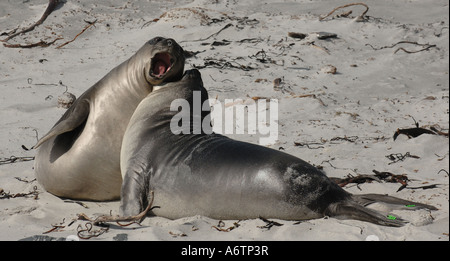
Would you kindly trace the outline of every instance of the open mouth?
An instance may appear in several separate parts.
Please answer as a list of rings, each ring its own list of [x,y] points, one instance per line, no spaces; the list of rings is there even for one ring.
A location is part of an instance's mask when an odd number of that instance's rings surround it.
[[[170,54],[165,52],[163,53],[159,53],[154,56],[152,60],[152,63],[150,71],[150,75],[153,77],[157,78],[161,78],[171,69],[174,62],[174,60],[170,55]]]

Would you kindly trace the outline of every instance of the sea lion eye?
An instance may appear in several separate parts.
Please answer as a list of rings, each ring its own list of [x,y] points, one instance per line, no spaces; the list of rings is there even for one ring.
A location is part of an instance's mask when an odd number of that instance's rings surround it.
[[[163,38],[161,37],[156,37],[152,39],[148,42],[153,45],[163,40]]]

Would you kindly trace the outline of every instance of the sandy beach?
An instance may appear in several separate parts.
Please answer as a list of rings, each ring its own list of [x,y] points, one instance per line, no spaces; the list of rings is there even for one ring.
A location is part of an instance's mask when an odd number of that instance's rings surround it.
[[[101,1],[88,0],[84,1],[62,1],[43,23],[32,30],[0,44],[0,241],[31,240],[71,240],[132,241],[136,240],[213,241],[293,241],[360,241],[369,240],[392,241],[449,241],[449,5],[447,0],[369,0],[364,2],[370,9],[358,5],[339,9],[327,16],[333,9],[353,2],[339,0],[249,1],[196,0],[192,1]],[[330,178],[343,179],[384,172],[392,174],[387,178],[367,180],[357,184],[348,179],[344,189],[354,194],[379,193],[436,206],[439,210],[391,211],[410,223],[400,228],[385,227],[361,221],[328,218],[300,221],[250,219],[246,220],[215,220],[201,215],[172,220],[161,217],[148,217],[141,223],[123,227],[113,223],[108,227],[89,227],[88,221],[77,220],[77,214],[83,213],[92,218],[104,214],[118,214],[120,201],[96,202],[61,199],[45,191],[36,180],[33,167],[35,150],[30,149],[55,123],[66,110],[57,103],[68,92],[78,97],[113,68],[131,56],[147,41],[156,36],[171,37],[194,56],[187,59],[185,69],[199,68],[209,96],[220,100],[261,98],[278,100],[278,140],[269,147],[294,155],[322,169]],[[48,4],[48,0],[0,1],[0,40],[4,40],[12,30],[28,27],[40,18]],[[435,132],[414,137],[401,133],[393,140],[397,129],[423,128]],[[256,134],[229,134],[232,138],[258,144],[260,136]],[[24,47],[34,43],[51,43],[48,47]],[[382,205],[374,205],[377,210],[387,211]]]

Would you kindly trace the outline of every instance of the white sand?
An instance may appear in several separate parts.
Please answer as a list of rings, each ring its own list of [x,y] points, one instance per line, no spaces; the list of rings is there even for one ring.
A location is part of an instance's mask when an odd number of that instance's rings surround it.
[[[359,221],[328,218],[306,221],[297,224],[291,221],[275,220],[284,226],[274,226],[269,230],[260,227],[266,224],[260,219],[240,221],[238,227],[229,232],[220,232],[213,228],[220,221],[200,216],[171,220],[159,217],[146,218],[141,226],[135,224],[125,228],[112,224],[107,232],[90,240],[362,240],[374,234],[379,240],[449,240],[449,137],[434,135],[424,135],[411,139],[402,134],[394,143],[392,137],[396,129],[414,127],[413,117],[424,127],[437,124],[445,133],[449,128],[449,25],[448,0],[368,1],[370,20],[356,23],[355,19],[365,8],[356,5],[350,18],[329,18],[319,22],[319,17],[348,2],[327,0],[313,1],[228,1],[196,0],[192,3],[165,1],[68,1],[48,17],[44,24],[30,32],[12,39],[8,43],[32,43],[41,40],[50,41],[61,35],[64,39],[47,48],[15,49],[0,47],[0,161],[0,188],[7,194],[28,193],[36,187],[37,199],[32,196],[0,199],[0,240],[39,239],[62,239],[77,234],[77,226],[85,227],[86,221],[73,221],[79,212],[94,217],[100,214],[118,214],[119,202],[68,202],[44,191],[34,179],[33,161],[4,162],[11,157],[33,157],[36,151],[22,149],[21,144],[30,147],[53,126],[66,109],[56,107],[57,97],[63,94],[65,87],[77,97],[117,65],[132,55],[144,42],[157,35],[175,38],[185,50],[202,52],[187,61],[186,69],[203,65],[206,58],[213,58],[251,67],[255,70],[207,67],[201,70],[204,83],[211,96],[220,99],[260,96],[279,99],[279,141],[271,147],[285,151],[323,168],[328,176],[344,178],[349,174],[370,174],[375,170],[408,175],[410,187],[438,184],[435,189],[404,189],[397,193],[400,183],[375,182],[358,185],[350,184],[344,188],[353,193],[382,193],[437,206],[437,211],[393,211],[397,215],[412,222],[400,228],[385,227]],[[0,1],[0,33],[29,25],[40,18],[47,5],[47,0],[30,1]],[[372,49],[392,45],[400,41],[412,41],[437,46],[418,53],[394,52],[399,46],[409,50],[419,50],[424,47],[408,44],[377,50]],[[288,37],[288,32],[306,33],[325,32],[338,34],[336,39],[321,40],[312,34],[306,39],[299,40]],[[82,20],[91,21],[97,20],[96,24],[63,49],[55,49],[56,45],[70,40],[88,24]],[[393,164],[385,155],[408,152],[421,158],[409,158]],[[257,142],[257,135],[231,135],[236,139]],[[250,56],[265,50],[267,64]],[[272,81],[282,77],[282,90],[274,90]],[[336,66],[337,74],[326,74],[324,66]],[[203,45],[224,40],[231,42],[225,46]],[[299,95],[313,94],[317,97],[295,98],[290,94]],[[200,41],[216,33],[229,23],[233,24],[209,39]],[[294,142],[311,143],[310,147],[295,146]],[[54,225],[62,225],[60,229],[46,234]],[[331,138],[354,137],[353,142]],[[237,221],[225,221],[225,229]],[[150,22],[166,12],[158,22]]]

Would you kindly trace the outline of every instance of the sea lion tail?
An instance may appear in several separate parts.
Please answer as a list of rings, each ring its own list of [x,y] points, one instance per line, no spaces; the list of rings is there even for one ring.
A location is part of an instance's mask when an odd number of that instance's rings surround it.
[[[389,215],[384,215],[374,210],[365,207],[361,205],[357,202],[353,200],[345,200],[347,201],[337,202],[329,205],[324,214],[328,216],[345,219],[354,219],[368,222],[380,225],[387,226],[396,227],[400,227],[406,224],[406,222],[400,218]]]

